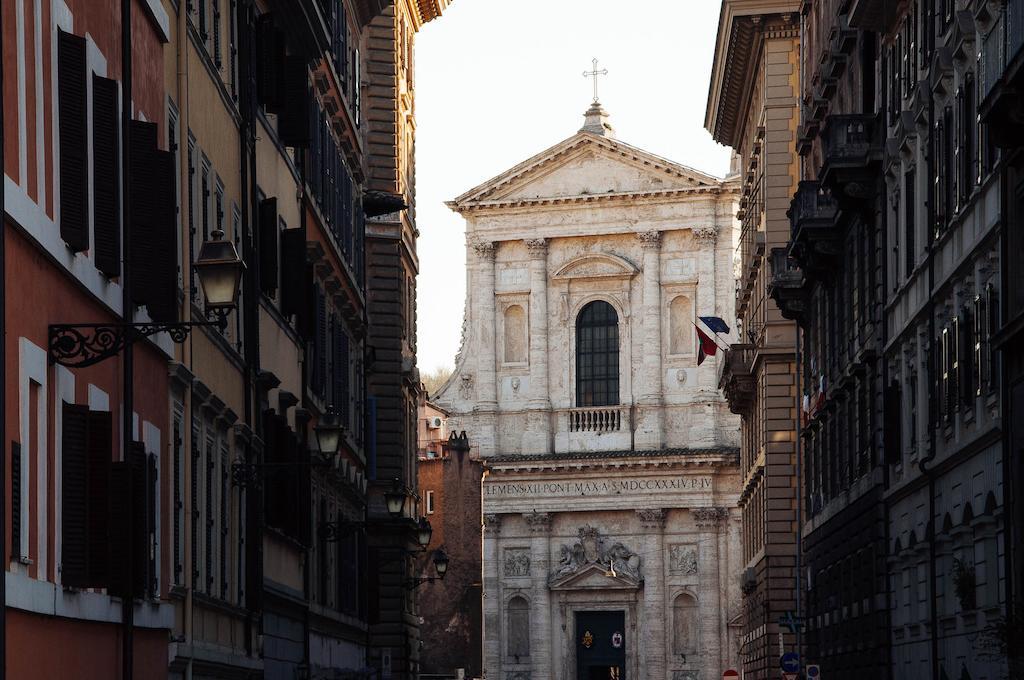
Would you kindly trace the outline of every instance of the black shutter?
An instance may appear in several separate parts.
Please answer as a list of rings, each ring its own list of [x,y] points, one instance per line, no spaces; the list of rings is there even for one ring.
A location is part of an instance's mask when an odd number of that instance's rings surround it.
[[[327,320],[326,299],[321,287],[315,284],[316,334],[313,342],[314,380],[313,388],[315,393],[322,398],[328,393],[326,387],[327,351]]]
[[[199,467],[201,463],[201,435],[198,427],[192,426],[190,482],[190,495],[191,517],[190,533],[191,555],[192,587],[198,589],[199,567],[199,520],[201,515],[199,505]]]
[[[64,403],[62,411],[62,527],[61,579],[64,586],[82,588],[89,587],[88,534],[88,457],[87,448],[89,411],[87,406]]]
[[[264,411],[263,438],[265,445],[264,453],[265,461],[268,465],[264,478],[263,490],[264,496],[265,520],[269,526],[280,527],[280,521],[282,513],[280,509],[280,500],[282,492],[280,481],[281,467],[274,465],[283,461],[280,452],[280,435],[277,417],[273,410]]]
[[[87,121],[86,42],[84,38],[60,31],[58,41],[58,118],[60,197],[60,236],[73,251],[80,252],[89,249],[89,221]]]
[[[145,498],[146,516],[146,538],[143,557],[146,564],[146,590],[150,597],[155,597],[159,595],[159,586],[156,565],[158,557],[157,552],[157,543],[156,522],[158,510],[157,505],[158,471],[156,454],[147,454],[146,459]]]
[[[101,586],[107,583],[109,575],[108,548],[110,537],[109,519],[107,513],[108,500],[110,489],[110,467],[112,462],[113,442],[113,422],[112,413],[107,411],[89,411],[88,417],[87,460],[87,484],[88,578],[90,586]]]
[[[304,297],[307,293],[305,255],[305,240],[301,229],[288,229],[280,232],[281,260],[281,303],[282,311],[285,315],[300,314],[305,303]]]
[[[109,558],[110,572],[107,587],[111,595],[124,597],[130,594],[129,571],[131,564],[131,556],[129,546],[130,527],[127,523],[131,506],[131,463],[124,461],[111,462],[110,472],[109,517],[110,525]]]
[[[173,321],[177,320],[176,271],[175,258],[170,255],[176,248],[174,157],[171,153],[157,150],[157,125],[133,120],[130,129],[131,159],[129,186],[131,193],[131,215],[129,227],[132,231],[131,245],[128,257],[131,276],[132,297],[136,302],[147,306],[150,317],[156,321]]]
[[[295,538],[305,546],[312,546],[311,535],[312,513],[312,500],[310,456],[308,448],[300,444],[293,434],[292,439],[295,443],[296,454],[294,459],[299,463],[295,476],[297,487],[296,495],[297,505],[294,514],[297,521]]]
[[[172,507],[173,517],[173,573],[172,582],[179,585],[184,583],[183,572],[183,556],[181,548],[182,516],[182,511],[184,507],[181,473],[183,440],[181,431],[183,424],[175,417],[173,427],[173,457],[172,464],[173,486],[173,503]]]
[[[129,458],[131,469],[130,497],[131,509],[131,562],[132,566],[131,591],[133,596],[141,597],[145,594],[148,581],[149,551],[149,510],[148,475],[149,461],[142,442],[132,442]]]
[[[259,212],[259,246],[260,286],[262,291],[268,295],[274,295],[277,288],[278,272],[278,236],[279,232],[278,227],[277,198],[268,198],[260,201]]]
[[[276,28],[271,14],[265,13],[256,19],[256,51],[255,66],[258,101],[270,112],[275,113],[280,111],[282,102],[281,69],[285,59],[284,33]]]
[[[283,107],[278,120],[278,134],[284,146],[299,147],[308,147],[311,141],[310,118],[310,101],[311,97],[309,88],[307,62],[305,58],[297,55],[288,55],[285,60],[282,81]]]
[[[120,158],[118,128],[119,124],[118,107],[118,89],[116,81],[93,75],[93,199],[94,221],[94,254],[96,267],[105,274],[112,277],[121,274],[120,231],[120,178],[119,174]]]
[[[900,462],[902,453],[902,426],[901,417],[902,413],[901,396],[901,389],[899,383],[894,380],[885,388],[883,399],[884,416],[883,431],[883,443],[885,460],[887,464],[896,464]]]
[[[12,441],[11,446],[11,556],[13,561],[21,557],[21,470],[22,464],[21,443]]]

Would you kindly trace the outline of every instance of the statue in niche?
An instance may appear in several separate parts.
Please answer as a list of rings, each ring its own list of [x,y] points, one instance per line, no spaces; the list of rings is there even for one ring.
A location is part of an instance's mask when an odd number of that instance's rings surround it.
[[[530,560],[529,552],[524,549],[507,549],[505,553],[504,572],[505,576],[514,577],[529,576]]]

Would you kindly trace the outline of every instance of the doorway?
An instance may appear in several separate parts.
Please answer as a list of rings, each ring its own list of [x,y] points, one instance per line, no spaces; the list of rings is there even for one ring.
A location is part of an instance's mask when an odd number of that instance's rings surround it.
[[[624,611],[603,611],[593,612],[583,611],[576,613],[576,632],[577,680],[626,680],[626,646],[625,615]]]

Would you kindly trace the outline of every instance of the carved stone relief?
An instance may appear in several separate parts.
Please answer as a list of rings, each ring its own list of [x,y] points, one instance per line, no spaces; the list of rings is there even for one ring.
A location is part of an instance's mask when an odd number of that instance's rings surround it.
[[[578,530],[579,540],[570,546],[563,544],[560,549],[558,564],[549,578],[555,580],[574,573],[587,566],[594,564],[606,566],[609,571],[636,579],[640,579],[640,556],[626,547],[621,543],[617,542],[606,548],[604,538],[596,528],[586,525]]]
[[[504,552],[504,575],[507,577],[521,577],[528,576],[530,571],[530,557],[529,550],[525,548],[507,548]]]
[[[692,545],[673,545],[670,549],[670,569],[672,573],[689,575],[698,573],[698,554],[696,546]]]

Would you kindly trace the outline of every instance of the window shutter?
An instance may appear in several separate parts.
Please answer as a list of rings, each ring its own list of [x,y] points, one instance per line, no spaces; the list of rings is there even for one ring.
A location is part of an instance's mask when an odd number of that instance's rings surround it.
[[[112,463],[113,441],[113,420],[112,413],[107,411],[89,411],[88,417],[87,459],[86,466],[88,516],[87,517],[88,580],[90,586],[103,586],[109,579],[108,546],[110,539],[110,528],[108,514],[108,501],[110,493],[110,467]]]
[[[173,458],[172,462],[173,488],[173,575],[172,580],[175,585],[184,585],[183,562],[183,555],[181,539],[184,506],[181,473],[183,448],[183,441],[181,433],[182,424],[176,416],[173,425]]]
[[[263,439],[265,443],[265,462],[270,465],[266,470],[263,487],[265,515],[267,525],[280,528],[282,515],[281,506],[281,498],[284,491],[282,482],[285,469],[274,465],[283,462],[281,447],[283,443],[278,419],[273,410],[269,410],[264,413],[264,424]]]
[[[280,236],[281,254],[281,264],[282,312],[286,315],[299,314],[301,308],[304,303],[303,295],[306,291],[304,283],[305,263],[305,240],[301,229],[288,229],[281,232]]]
[[[268,295],[274,295],[277,288],[278,272],[278,223],[277,198],[269,198],[261,201],[259,208],[259,250],[260,280],[261,290]]]
[[[313,383],[314,392],[321,397],[326,396],[327,340],[327,325],[326,300],[321,286],[315,285],[316,329],[313,345],[314,378]]]
[[[89,249],[88,143],[87,132],[86,53],[85,38],[60,31],[58,41],[58,128],[60,173],[60,236],[74,253]]]
[[[284,146],[299,147],[308,147],[311,139],[310,122],[310,97],[307,62],[303,56],[290,55],[285,58],[282,81],[283,107],[278,122],[278,134]]]
[[[110,471],[109,516],[110,524],[109,558],[110,576],[107,587],[111,595],[124,597],[131,592],[129,581],[129,566],[131,559],[128,542],[130,528],[126,522],[131,508],[131,463],[126,461],[111,462]]]
[[[199,502],[199,467],[201,463],[201,452],[200,429],[194,424],[192,430],[192,440],[190,478],[191,527],[190,532],[191,556],[192,587],[197,589],[200,575],[199,566],[199,554],[200,550],[199,535],[200,506]]]
[[[298,443],[293,434],[291,439],[295,444],[295,460],[300,464],[295,475],[298,486],[296,494],[297,506],[294,513],[297,523],[295,538],[305,546],[312,546],[311,535],[312,513],[312,500],[310,454],[308,448]]]
[[[147,454],[146,459],[145,496],[146,518],[146,537],[143,557],[146,563],[146,592],[151,597],[156,597],[160,594],[156,565],[158,557],[157,550],[157,514],[159,510],[157,506],[158,470],[156,454]]]
[[[220,69],[222,65],[221,50],[221,21],[220,0],[213,0],[213,12],[212,16],[213,22],[213,55],[216,68]]]
[[[282,105],[281,67],[285,59],[284,33],[275,27],[272,14],[265,13],[256,20],[256,54],[255,65],[258,99],[268,112],[279,113]]]
[[[883,443],[885,460],[887,464],[897,464],[901,461],[902,449],[902,426],[901,419],[902,415],[901,390],[899,383],[894,380],[885,389],[883,397],[884,401],[884,424]]]
[[[16,560],[21,557],[21,478],[22,456],[20,443],[12,441],[11,446],[11,559]]]
[[[62,536],[61,579],[64,586],[80,588],[89,587],[88,534],[88,452],[87,448],[89,411],[87,406],[64,403],[62,410],[62,499],[61,525]]]
[[[156,321],[173,321],[177,319],[176,276],[176,262],[169,254],[175,252],[176,244],[175,224],[174,165],[173,155],[157,149],[157,125],[132,120],[130,130],[131,159],[129,189],[131,193],[131,214],[129,226],[132,235],[128,257],[131,277],[132,297],[137,303],[146,305],[151,318]]]
[[[96,267],[106,275],[113,277],[121,274],[120,204],[119,108],[118,86],[116,81],[93,75],[93,200],[94,222],[94,253]]]
[[[208,439],[206,447],[206,457],[204,464],[206,469],[205,480],[205,522],[204,531],[205,543],[204,556],[205,578],[204,589],[207,594],[214,595],[215,572],[213,568],[214,548],[214,530],[215,524],[214,505],[215,459],[216,453],[213,441]]]

